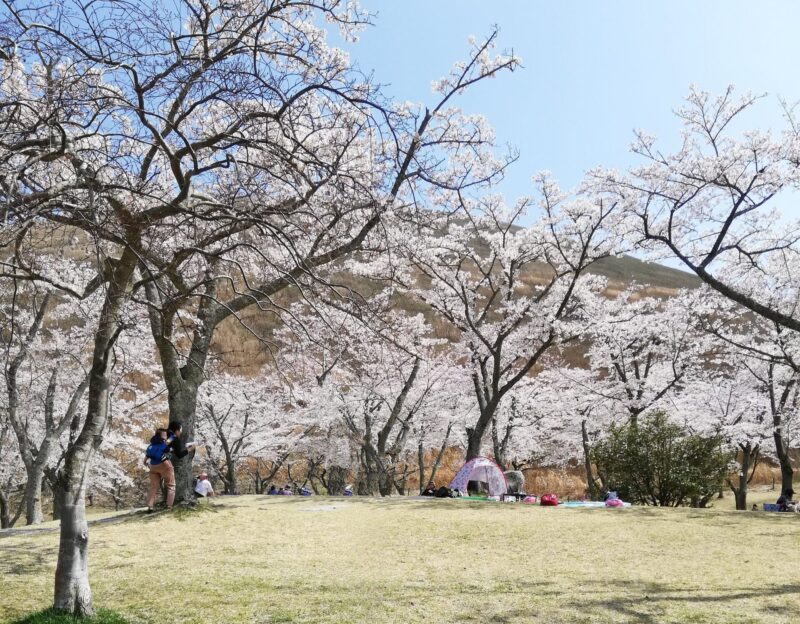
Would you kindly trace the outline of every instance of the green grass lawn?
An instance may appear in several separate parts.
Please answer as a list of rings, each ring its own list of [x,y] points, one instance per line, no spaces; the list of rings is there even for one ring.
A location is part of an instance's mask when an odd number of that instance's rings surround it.
[[[787,622],[800,612],[800,582],[797,553],[800,549],[800,514],[785,514],[682,509],[564,509],[452,500],[401,500],[247,497],[219,499],[197,511],[135,516],[91,527],[91,578],[96,605],[120,614],[131,622],[250,622],[401,623],[478,622]],[[57,532],[0,536],[0,622],[11,622],[49,607],[57,547]]]

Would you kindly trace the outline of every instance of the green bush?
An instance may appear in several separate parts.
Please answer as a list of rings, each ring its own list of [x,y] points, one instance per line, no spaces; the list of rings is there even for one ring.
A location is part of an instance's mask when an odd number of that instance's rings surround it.
[[[693,435],[682,426],[669,422],[665,414],[656,413],[643,417],[636,423],[612,426],[606,438],[595,445],[592,451],[592,459],[603,482],[608,489],[617,491],[621,498],[634,503],[659,506],[679,506],[683,505],[704,506],[722,486],[730,456],[721,450],[721,440],[719,436],[704,437]]]
[[[99,609],[94,617],[90,618],[78,618],[71,615],[55,613],[50,608],[24,617],[13,622],[10,624],[115,624],[129,624],[128,621],[121,616],[111,611],[104,609]]]

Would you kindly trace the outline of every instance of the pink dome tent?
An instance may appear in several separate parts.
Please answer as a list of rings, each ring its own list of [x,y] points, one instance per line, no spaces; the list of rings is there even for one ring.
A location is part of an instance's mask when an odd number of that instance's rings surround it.
[[[465,463],[455,476],[449,486],[450,490],[458,490],[463,494],[467,494],[468,486],[469,481],[478,481],[488,483],[488,492],[490,496],[500,496],[506,493],[508,488],[506,478],[500,467],[491,459],[484,457],[477,457]]]

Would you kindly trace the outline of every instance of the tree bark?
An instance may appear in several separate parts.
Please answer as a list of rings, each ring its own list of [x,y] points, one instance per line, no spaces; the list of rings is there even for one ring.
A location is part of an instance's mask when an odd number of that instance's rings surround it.
[[[42,470],[37,470],[29,473],[24,495],[25,496],[26,516],[26,525],[40,524],[43,520],[42,507],[41,503],[42,493],[42,484],[44,475]]]
[[[123,310],[128,302],[138,258],[131,247],[126,247],[110,277],[94,340],[92,364],[89,374],[87,415],[80,433],[67,450],[63,471],[59,474],[62,520],[54,592],[54,610],[81,617],[94,615],[88,572],[88,527],[85,517],[85,498],[88,473],[92,458],[102,442],[105,428],[108,423],[109,388],[108,369],[112,349],[122,329],[121,319]]]
[[[168,388],[172,385],[173,390],[169,392],[168,400],[170,420],[175,420],[181,423],[182,429],[181,436],[183,440],[194,441],[195,421],[195,412],[199,387],[182,381],[180,390],[175,389],[176,384],[168,384]],[[192,448],[184,458],[175,458],[174,464],[176,485],[175,504],[196,504],[196,499],[193,493],[193,459],[196,451]]]
[[[784,438],[781,427],[776,427],[773,434],[776,448],[776,453],[779,463],[781,471],[781,493],[785,494],[788,490],[793,489],[793,469],[790,458],[788,444]]]
[[[5,492],[0,491],[0,528],[5,529],[11,527],[10,508],[8,498]]]
[[[748,486],[749,482],[752,478],[756,468],[760,451],[760,447],[758,444],[754,445],[750,442],[740,446],[742,456],[741,469],[738,478],[738,483],[734,484],[729,480],[727,480],[729,486],[733,492],[735,497],[736,509],[742,511],[747,510],[747,504]]]
[[[345,468],[338,466],[330,466],[327,470],[327,476],[324,485],[328,494],[338,496],[342,495],[346,486],[347,472]]]
[[[586,420],[583,420],[581,424],[582,443],[584,455],[584,466],[587,483],[588,492],[590,500],[597,500],[601,499],[603,493],[598,486],[593,474],[591,459],[591,451],[588,434],[586,426]]]
[[[64,491],[60,493],[62,499],[60,507],[62,511],[58,560],[55,578],[55,587],[54,610],[81,616],[91,616],[94,612],[88,573],[88,526],[85,516],[83,487],[75,491]]]

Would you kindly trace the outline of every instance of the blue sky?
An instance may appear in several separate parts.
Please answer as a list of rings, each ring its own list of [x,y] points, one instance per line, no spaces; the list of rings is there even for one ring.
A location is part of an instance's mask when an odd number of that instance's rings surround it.
[[[361,0],[366,9],[378,13],[374,23],[348,51],[364,70],[372,70],[391,95],[403,100],[434,102],[429,83],[445,74],[453,62],[466,56],[468,35],[485,36],[496,23],[501,29],[499,48],[512,48],[523,59],[523,69],[479,85],[458,102],[467,111],[484,113],[495,128],[500,142],[516,144],[522,155],[501,187],[508,199],[531,192],[530,177],[536,170],[549,169],[564,186],[576,185],[585,170],[599,164],[624,168],[636,161],[629,151],[633,128],[641,128],[662,139],[667,147],[676,145],[679,127],[671,111],[679,106],[691,83],[717,94],[732,82],[740,93],[750,90],[769,94],[747,117],[747,127],[781,128],[782,119],[777,97],[800,101],[798,65],[800,58],[800,1],[689,0],[550,0]]]

